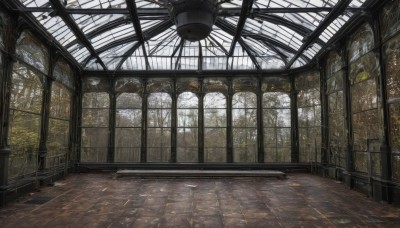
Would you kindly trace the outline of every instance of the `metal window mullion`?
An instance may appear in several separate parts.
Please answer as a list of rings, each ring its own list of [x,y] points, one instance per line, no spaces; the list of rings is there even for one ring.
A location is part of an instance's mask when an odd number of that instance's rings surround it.
[[[171,107],[170,111],[171,111],[171,121],[170,125],[171,133],[171,148],[170,159],[172,163],[176,163],[177,161],[177,96],[178,98],[176,91],[176,81],[174,78],[173,83],[173,92],[171,95],[172,100]]]
[[[114,86],[111,86],[109,96],[110,103],[109,106],[109,124],[108,122],[109,128],[109,140],[108,149],[107,162],[112,163],[114,162],[115,152],[115,136],[116,116],[116,107],[117,97],[114,90]],[[113,79],[111,85],[112,85],[116,84],[115,83]]]
[[[226,98],[226,109],[225,107],[226,113],[226,140],[227,146],[226,144],[227,152],[226,150],[227,156],[226,155],[227,160],[227,163],[232,163],[234,162],[233,153],[233,130],[232,111],[233,111],[232,107],[234,91],[233,92],[232,80],[228,80],[228,92]]]
[[[298,101],[297,96],[298,94],[297,89],[295,86],[295,77],[291,77],[290,79],[291,87],[290,100],[291,98],[291,137],[292,141],[291,146],[291,162],[294,163],[298,163],[299,161],[299,135],[298,114]]]
[[[387,72],[386,68],[388,63],[387,58],[384,50],[385,46],[380,44],[379,53],[379,61],[381,74],[379,79],[380,91],[380,101],[382,117],[383,134],[383,141],[381,145],[381,151],[383,150],[381,157],[382,178],[386,180],[392,180],[393,175],[392,172],[392,153],[393,153],[390,142],[390,128],[391,124],[390,115],[390,106],[387,101],[388,101],[387,86]],[[382,33],[381,28],[380,17],[377,17],[376,24],[376,35],[377,39],[379,39],[377,43],[382,43],[383,40],[381,34]],[[386,200],[390,203],[393,199],[393,190],[390,189],[386,191],[387,196]],[[400,33],[397,32],[396,35]]]
[[[258,159],[258,163],[263,163],[265,162],[265,158],[264,137],[264,123],[263,119],[264,119],[263,98],[263,93],[262,89],[263,79],[262,77],[259,77],[258,81],[257,90],[257,95],[256,93],[257,99],[257,139]]]
[[[141,136],[141,143],[140,162],[142,163],[146,163],[147,161],[147,124],[148,114],[147,110],[148,104],[147,106],[148,99],[148,95],[146,86],[147,82],[145,79],[143,82],[143,86],[144,90],[142,100],[142,117]]]
[[[204,163],[204,128],[204,100],[205,94],[203,91],[203,80],[199,80],[200,86],[200,92],[197,94],[198,98],[198,162],[200,163]]]

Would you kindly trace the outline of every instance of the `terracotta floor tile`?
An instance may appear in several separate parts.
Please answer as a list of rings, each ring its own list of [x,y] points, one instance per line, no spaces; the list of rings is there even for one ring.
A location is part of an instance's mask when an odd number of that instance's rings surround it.
[[[362,194],[348,189],[347,187],[332,180],[308,174],[290,174],[287,179],[281,180],[257,178],[197,179],[158,179],[115,178],[112,173],[87,173],[83,174],[72,174],[64,180],[57,181],[53,187],[43,187],[38,191],[32,192],[21,197],[0,210],[0,228],[31,227],[136,227],[237,227],[374,227],[400,227],[400,209],[387,204],[373,201]]]

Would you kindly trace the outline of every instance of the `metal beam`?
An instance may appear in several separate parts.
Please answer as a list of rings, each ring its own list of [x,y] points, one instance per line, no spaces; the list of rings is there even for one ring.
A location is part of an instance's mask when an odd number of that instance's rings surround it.
[[[175,32],[176,31],[169,31],[171,32],[167,33],[165,37],[151,49],[149,55],[152,56],[158,49],[161,45],[165,46],[169,44],[171,42],[178,36]],[[170,40],[167,42],[168,38]],[[165,43],[166,41],[167,43]]]
[[[253,54],[252,51],[253,51],[252,48],[247,45],[243,40],[243,39],[240,38],[238,41],[240,45],[244,48],[246,52],[256,67],[257,70],[260,70],[261,68],[261,67],[258,62],[256,58]]]
[[[175,63],[175,68],[173,69],[177,70],[179,63],[181,59],[182,54],[184,45],[185,43],[185,39],[181,38],[180,44],[179,47],[179,53],[177,57],[177,59]]]
[[[252,13],[308,13],[331,12],[333,9],[333,7],[314,7],[306,8],[308,7],[298,8],[270,7],[272,8],[256,8],[252,10]],[[104,14],[124,14],[129,15],[129,9],[120,9],[116,8],[106,9],[84,9],[78,8],[74,9],[70,8],[71,9],[65,9],[65,12],[69,14],[79,14],[90,15],[97,14],[95,15]],[[143,19],[140,17],[151,17],[168,16],[168,9],[164,8],[139,8],[137,12],[140,19]],[[232,16],[240,16],[241,12],[241,8],[226,8],[219,10],[218,15],[223,17]],[[21,8],[12,9],[15,11],[24,12],[50,12],[54,9],[45,7],[25,7]],[[346,11],[354,12],[366,10],[366,7],[360,7],[356,8],[352,7],[353,8],[347,8]]]
[[[209,35],[208,38],[209,39],[211,39],[211,41],[216,43],[225,54],[226,55],[228,55],[228,52],[223,45],[218,42],[213,36]]]
[[[102,33],[113,29],[119,26],[119,25],[123,25],[131,21],[129,17],[122,17],[124,18],[119,18],[113,21],[109,22],[102,26],[101,26],[94,30],[86,34],[86,38],[89,39],[91,39],[98,35]],[[77,43],[78,41],[74,40],[76,41],[71,42],[67,45],[64,47],[67,49],[71,47]]]
[[[128,51],[124,53],[123,57],[120,62],[119,62],[117,67],[116,70],[120,70],[120,68],[122,65],[126,60],[129,57],[133,54],[140,45],[142,46],[144,52],[145,54],[145,50],[144,43],[145,41],[150,39],[169,28],[168,24],[167,24],[163,22],[155,26],[148,30],[148,34],[144,37],[142,38],[144,39],[143,43],[138,42],[137,44],[136,44],[130,49]],[[145,57],[147,61],[146,64],[146,68],[149,69],[150,69],[150,65],[149,64],[147,54]],[[119,44],[115,46],[117,46],[121,44],[132,41],[132,37],[127,37],[131,40],[126,40]],[[110,48],[109,46],[106,50],[109,48]]]
[[[269,47],[272,51],[276,52],[285,64],[289,63],[288,62],[287,58],[289,57],[287,56],[277,48],[273,45],[272,45],[265,41],[262,41],[262,44],[263,42],[265,46]]]
[[[270,45],[274,45],[288,52],[295,54],[298,51],[293,48],[277,40],[263,35],[250,33],[245,31],[242,35],[242,36],[246,37],[250,37],[254,39],[269,43]],[[221,19],[217,19],[216,23],[214,24],[223,30],[227,33],[231,35],[233,35],[234,26],[233,26]],[[307,61],[311,60],[305,56],[304,57]]]
[[[312,43],[315,43],[315,41],[319,36],[327,27],[333,21],[340,15],[342,14],[351,2],[351,0],[339,0],[341,1],[337,3],[333,9],[324,19],[319,25],[313,32],[306,40],[295,55],[286,66],[286,69],[289,69],[293,64],[303,53]]]
[[[257,76],[265,77],[269,77],[284,76],[296,74],[308,71],[312,69],[316,64],[309,64],[300,68],[284,70],[286,69],[278,69],[256,70],[204,70],[200,73],[197,69],[195,70],[129,70],[110,72],[112,71],[88,70],[84,71],[83,77],[99,77],[103,78],[114,77],[134,77],[157,78],[172,78],[205,77],[209,77],[213,78],[218,77],[241,77],[244,75],[251,77],[259,77]]]
[[[252,8],[253,0],[243,0],[242,7],[239,20],[237,26],[235,34],[232,41],[230,49],[228,54],[230,54],[227,56],[232,56],[234,52],[235,47],[237,42],[241,36],[241,34],[247,18]]]
[[[93,57],[95,57],[100,65],[102,66],[104,70],[108,70],[106,66],[99,56],[96,51],[88,40],[85,36],[84,34],[69,14],[66,13],[64,7],[59,0],[50,0],[50,2],[53,6],[56,11],[56,14],[62,18],[63,20],[68,26],[74,34],[89,51]]]
[[[116,71],[120,69],[122,65],[137,49],[138,48],[142,45],[141,43],[137,42],[134,46],[124,53],[123,57],[115,69]]]
[[[140,21],[138,17],[136,3],[132,0],[125,0],[127,4],[127,6],[129,10],[131,19],[133,23],[135,31],[137,35],[139,43],[142,44],[143,55],[144,55],[146,65],[146,69],[149,69],[149,63],[146,50],[143,44],[144,44],[144,37],[143,35],[141,26]]]
[[[261,14],[254,14],[255,19],[256,18],[259,18],[265,21],[272,22],[270,23],[282,25],[296,32],[305,37],[310,35],[310,34],[314,31],[306,27],[293,22],[281,17],[276,15],[266,14],[267,15]],[[317,38],[316,41],[316,43],[318,43],[322,46],[326,43],[321,40],[322,39]]]
[[[173,25],[171,21],[167,20],[169,21],[163,21],[156,25],[152,27],[145,31],[144,32],[146,41],[157,35],[161,33],[172,26]],[[136,36],[132,36],[134,37],[128,37],[117,40],[106,45],[102,47],[97,50],[98,53],[101,53],[111,48],[130,42],[138,41],[138,37]]]

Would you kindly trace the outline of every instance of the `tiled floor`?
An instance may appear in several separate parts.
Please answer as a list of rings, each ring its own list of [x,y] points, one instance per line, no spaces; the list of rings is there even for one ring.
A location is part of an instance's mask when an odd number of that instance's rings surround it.
[[[335,181],[307,174],[289,174],[286,180],[256,178],[234,179],[146,179],[124,178],[117,179],[110,173],[96,174],[71,174],[66,180],[57,182],[54,187],[47,187],[23,197],[0,210],[0,227],[147,227],[286,227],[400,227],[400,209],[384,203],[375,202]]]

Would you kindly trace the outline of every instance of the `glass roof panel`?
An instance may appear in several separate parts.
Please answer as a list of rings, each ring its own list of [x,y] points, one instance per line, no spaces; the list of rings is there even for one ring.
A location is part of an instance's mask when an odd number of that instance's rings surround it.
[[[242,39],[248,47],[249,48],[252,55],[254,55],[257,61],[261,68],[262,69],[280,69],[284,67],[285,65],[284,61],[282,59],[279,55],[264,44],[254,39],[248,38],[249,39],[242,38]]]
[[[162,57],[172,56],[173,53],[179,44],[180,40],[179,36],[177,35],[175,29],[175,25],[156,36],[147,41],[145,47],[146,45],[147,52],[149,57],[153,57],[164,56]]]
[[[71,54],[77,61],[77,62],[81,63],[90,56],[90,53],[86,47],[85,47],[80,43],[76,43],[67,49]]]
[[[278,40],[288,46],[295,49],[299,49],[303,42],[301,41],[305,38],[304,37],[292,30],[284,26],[280,25],[279,25],[265,21],[263,21],[258,30],[258,31],[253,32],[256,34],[260,34],[265,35],[272,38],[273,39]],[[256,23],[254,20],[248,19],[245,24],[250,23],[254,24]]]
[[[127,58],[124,62],[121,67],[121,70],[146,70],[146,68],[145,55],[144,55],[142,46],[139,46],[131,56]]]
[[[287,0],[257,0],[255,4],[260,4],[264,6],[268,6],[272,8],[282,8],[280,7],[289,8],[305,8],[326,7],[332,7],[336,4],[337,4],[338,0]]]
[[[222,3],[220,6],[224,9],[225,8],[237,8],[242,6],[242,0],[230,0],[232,1]]]
[[[344,24],[351,18],[347,15],[341,15],[335,19],[321,34],[319,38],[323,41],[326,42],[327,42],[335,35],[337,31],[344,26]]]
[[[61,45],[65,47],[70,43],[76,40],[76,38],[74,34],[61,18],[57,16],[53,17],[49,16],[49,12],[45,12],[41,13],[33,13],[33,14],[36,18],[46,29]]]
[[[24,6],[29,7],[43,7],[50,8],[49,1],[50,0],[20,0],[20,1]]]
[[[233,36],[232,36],[223,30],[216,26],[213,26],[213,30],[209,36],[208,39],[214,42],[214,45],[217,45],[222,52],[227,51],[229,51],[230,47],[232,42]],[[202,54],[204,55],[208,55],[208,53],[206,52]]]
[[[141,9],[139,16],[140,28],[143,32],[145,40],[144,44],[145,52],[134,40],[139,40],[136,35],[132,20],[127,9],[126,0],[60,0],[67,10],[61,14],[55,14],[47,9],[53,7],[48,0],[9,0],[21,2],[25,7],[39,8],[32,13],[21,10],[21,13],[32,14],[41,25],[81,64],[86,64],[85,69],[102,69],[101,65],[88,43],[96,50],[101,52],[97,53],[108,68],[114,71],[122,60],[121,70],[147,70],[201,69],[208,70],[241,69],[282,69],[293,57],[312,33],[329,14],[331,8],[335,7],[339,0],[254,0],[250,14],[244,21],[243,31],[238,30],[238,23],[241,19],[242,0],[220,1],[221,13],[225,14],[218,17],[211,33],[207,38],[199,42],[185,42],[182,49],[181,38],[177,35],[175,24],[168,28],[164,27],[169,20],[165,10],[167,6],[168,0],[134,0],[137,9]],[[345,10],[327,26],[317,39],[313,40],[307,49],[302,52],[291,68],[303,66],[313,60],[318,53],[325,48],[324,44],[328,42],[355,14],[353,10]],[[367,0],[352,0],[348,7],[354,8],[361,7]],[[63,21],[64,13],[71,17],[76,23],[68,24]],[[79,28],[87,38],[89,43],[84,42],[81,34],[73,34]],[[235,44],[233,56],[228,56],[234,39]],[[235,39],[235,35],[240,32],[239,41]],[[203,57],[199,63],[199,54]],[[85,9],[93,12],[84,13]],[[133,53],[130,57],[123,55]],[[285,12],[289,7],[291,12]],[[139,48],[132,50],[133,46]],[[102,11],[96,14],[96,10]],[[162,9],[158,11],[153,9]]]
[[[102,9],[113,8],[126,8],[126,4],[125,0],[78,0],[69,0],[65,2],[67,3],[66,8],[98,8]]]
[[[133,36],[135,35],[135,31],[132,24],[125,24],[120,26],[119,26],[103,33],[90,39],[90,41],[95,49],[98,49],[109,43],[129,36]]]
[[[89,14],[88,15],[82,14],[72,14],[72,16],[76,23],[85,35],[100,27],[108,24],[117,20],[118,19],[126,18],[127,17],[121,14],[105,14],[107,15],[101,14],[97,15]]]
[[[162,1],[156,0],[136,0],[135,3],[136,3],[136,7],[139,8],[157,8],[164,7],[161,5],[163,5]]]
[[[115,70],[118,65],[120,62],[125,56],[126,52],[132,48],[137,42],[130,42],[115,47],[103,52],[99,54],[99,56],[105,64],[109,70]]]
[[[351,7],[359,7],[363,5],[366,1],[367,0],[354,0],[348,5]]]
[[[88,70],[103,70],[102,66],[99,64],[96,58],[93,58],[86,64],[85,69]]]
[[[162,22],[162,20],[140,20],[141,27],[142,31],[145,31],[150,28]]]

